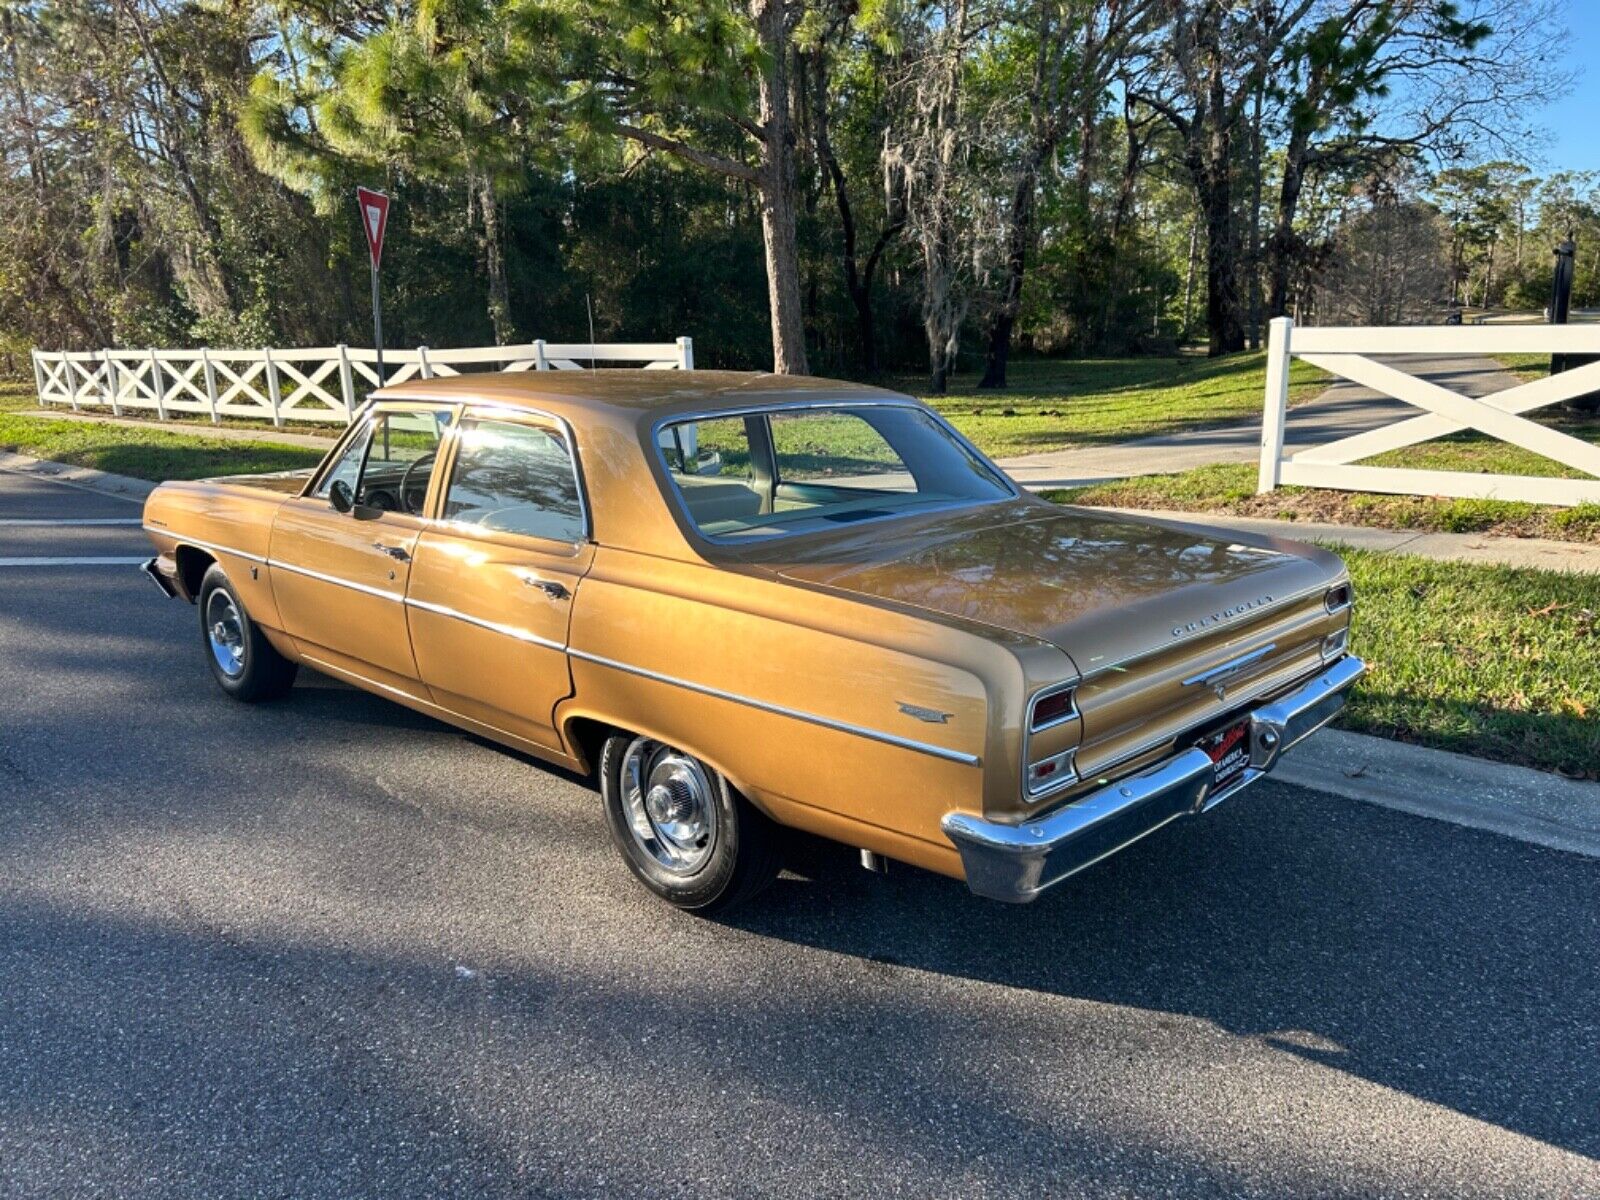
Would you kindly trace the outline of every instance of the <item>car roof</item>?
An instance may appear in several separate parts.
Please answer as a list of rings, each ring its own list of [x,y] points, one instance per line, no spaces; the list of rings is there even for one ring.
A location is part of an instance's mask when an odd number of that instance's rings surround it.
[[[812,377],[753,372],[656,370],[604,368],[588,370],[482,372],[427,380],[413,379],[374,392],[375,400],[480,401],[547,411],[582,424],[585,418],[635,423],[643,416],[653,421],[681,413],[703,413],[796,402],[910,400],[898,392],[856,383]]]

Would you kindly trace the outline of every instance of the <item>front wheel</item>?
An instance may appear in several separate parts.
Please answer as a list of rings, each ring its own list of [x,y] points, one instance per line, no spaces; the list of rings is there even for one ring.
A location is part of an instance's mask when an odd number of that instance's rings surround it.
[[[290,690],[297,672],[297,664],[281,655],[252,620],[220,565],[212,564],[204,575],[197,599],[202,637],[213,674],[222,689],[236,699],[247,702],[276,698]]]
[[[629,734],[609,736],[602,749],[599,767],[602,797],[612,840],[635,876],[654,893],[680,909],[706,915],[733,907],[755,896],[773,880],[782,864],[779,827],[737,793],[718,772],[694,757],[659,740]]]

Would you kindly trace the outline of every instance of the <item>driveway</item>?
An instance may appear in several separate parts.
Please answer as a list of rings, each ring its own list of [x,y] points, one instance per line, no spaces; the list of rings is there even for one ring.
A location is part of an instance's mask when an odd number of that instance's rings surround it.
[[[6,525],[0,537],[0,574],[0,1196],[420,1196],[1597,1196],[1600,1178],[1600,863],[1271,782],[1197,820],[1169,828],[1024,909],[975,900],[959,884],[906,868],[871,877],[843,849],[803,842],[772,892],[724,925],[678,915],[637,888],[611,850],[590,785],[309,673],[286,701],[253,709],[222,698],[204,667],[195,615],[119,562],[39,564],[37,559],[136,559],[144,548],[134,525]],[[0,520],[134,519],[136,505],[0,473]]]
[[[997,461],[1019,484],[1032,489],[1079,486],[1133,476],[1180,472],[1211,464],[1259,462],[1262,421],[1258,415],[1250,420],[1112,445],[1017,456]],[[1336,382],[1314,399],[1289,410],[1284,439],[1289,450],[1326,443],[1418,415],[1419,409],[1347,381]],[[1475,356],[1386,355],[1373,357],[1392,366],[1472,397],[1482,397],[1516,385],[1521,381],[1492,360]]]

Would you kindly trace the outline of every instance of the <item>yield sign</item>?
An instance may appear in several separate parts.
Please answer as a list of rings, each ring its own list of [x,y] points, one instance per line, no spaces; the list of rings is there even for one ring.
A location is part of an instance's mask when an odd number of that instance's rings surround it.
[[[380,263],[390,201],[389,197],[382,193],[362,187],[357,187],[357,196],[362,218],[362,223],[368,246],[372,266],[375,271]]]

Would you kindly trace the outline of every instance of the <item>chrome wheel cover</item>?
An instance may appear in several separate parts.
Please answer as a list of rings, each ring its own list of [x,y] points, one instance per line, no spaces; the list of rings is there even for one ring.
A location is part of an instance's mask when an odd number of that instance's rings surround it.
[[[223,588],[215,588],[206,601],[205,624],[208,643],[219,670],[230,679],[238,678],[244,671],[245,644],[242,617],[231,596]]]
[[[716,791],[704,768],[696,760],[661,742],[639,736],[627,747],[621,768],[620,784],[627,825],[636,845],[668,873],[691,876],[703,868],[713,852],[718,833],[719,813]]]

